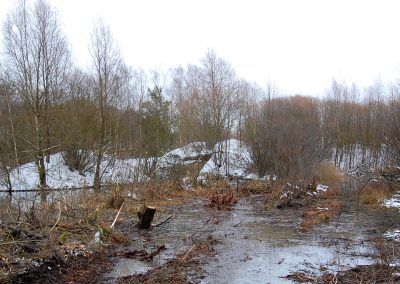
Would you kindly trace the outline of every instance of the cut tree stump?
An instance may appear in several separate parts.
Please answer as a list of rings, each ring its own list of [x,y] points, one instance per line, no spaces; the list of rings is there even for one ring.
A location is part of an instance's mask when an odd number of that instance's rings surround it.
[[[151,227],[151,223],[154,217],[155,211],[156,213],[156,208],[154,207],[146,206],[146,207],[143,214],[143,212],[139,212],[137,213],[140,221],[139,224],[139,228],[142,229],[148,229]]]

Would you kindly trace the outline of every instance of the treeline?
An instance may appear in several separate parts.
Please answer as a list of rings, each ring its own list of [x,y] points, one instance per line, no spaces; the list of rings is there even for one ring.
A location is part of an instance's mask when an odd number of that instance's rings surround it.
[[[60,26],[56,11],[45,0],[37,0],[32,6],[21,0],[18,6],[10,12],[3,25],[3,51],[0,60],[0,166],[2,175],[7,180],[10,170],[26,162],[35,161],[40,178],[40,187],[46,187],[46,161],[52,153],[63,152],[65,161],[70,168],[84,172],[91,169],[95,174],[94,186],[98,188],[101,181],[101,161],[106,157],[156,157],[171,148],[182,146],[195,141],[204,141],[212,148],[216,142],[230,138],[237,138],[250,145],[254,161],[254,168],[260,175],[273,174],[284,177],[312,174],[317,162],[333,156],[338,164],[345,155],[351,155],[356,149],[376,155],[376,162],[384,150],[395,163],[399,163],[400,149],[400,99],[398,85],[384,86],[378,83],[365,90],[359,90],[356,86],[334,81],[325,98],[321,99],[302,96],[281,97],[277,89],[270,84],[266,89],[238,78],[230,64],[209,50],[199,64],[173,68],[164,74],[134,69],[126,65],[117,46],[109,27],[100,21],[94,26],[90,41],[91,67],[86,70],[76,67],[72,61],[68,42]]]

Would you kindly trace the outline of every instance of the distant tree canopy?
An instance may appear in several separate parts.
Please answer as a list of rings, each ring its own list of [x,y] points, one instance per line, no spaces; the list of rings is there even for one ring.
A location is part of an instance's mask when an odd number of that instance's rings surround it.
[[[95,172],[95,187],[100,186],[105,159],[139,157],[156,157],[169,149],[197,141],[205,141],[211,149],[219,141],[230,138],[239,138],[250,145],[254,161],[254,167],[260,175],[273,174],[281,177],[310,175],[318,161],[331,156],[339,164],[344,155],[359,150],[363,156],[369,151],[377,163],[384,149],[394,163],[400,163],[400,93],[398,84],[384,86],[378,81],[363,91],[354,85],[348,86],[343,82],[333,81],[324,98],[312,98],[305,96],[279,97],[279,91],[270,84],[265,88],[238,78],[231,65],[211,50],[207,51],[199,64],[173,68],[168,73],[148,72],[126,66],[110,28],[101,21],[94,26],[90,41],[91,67],[85,70],[73,65],[71,59],[68,41],[63,32],[56,11],[44,0],[38,0],[34,3],[21,0],[16,8],[12,10],[3,25],[2,51],[0,61],[0,174],[6,177],[11,169],[24,163],[34,161],[40,176],[40,187],[46,188],[46,160],[52,153],[62,152],[66,163],[70,168],[84,172],[90,170]]]
[[[312,98],[306,97],[297,96],[286,98],[274,98],[264,99],[259,106],[246,122],[246,140],[251,146],[253,159],[260,175],[277,175],[281,177],[290,177],[302,175],[311,175],[314,169],[315,163],[324,158],[323,153],[324,146],[322,138],[320,114],[317,100]]]
[[[158,86],[156,86],[152,89],[148,89],[150,100],[144,102],[142,107],[143,109],[141,120],[142,120],[143,134],[143,149],[148,156],[155,157],[160,155],[172,145],[172,133],[170,127],[170,102],[165,100],[162,93],[162,89]]]

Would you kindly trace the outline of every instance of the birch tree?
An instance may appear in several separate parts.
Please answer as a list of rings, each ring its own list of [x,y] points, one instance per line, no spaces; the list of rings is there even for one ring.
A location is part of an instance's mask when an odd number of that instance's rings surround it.
[[[124,79],[125,69],[120,52],[113,38],[110,28],[101,21],[99,21],[94,28],[91,37],[90,52],[93,64],[92,75],[93,90],[98,110],[97,121],[97,131],[96,154],[95,174],[93,183],[96,190],[99,190],[101,181],[101,163],[107,150],[111,149],[111,130],[107,127],[110,117],[110,107],[117,106],[118,100],[122,87],[127,81]]]
[[[54,101],[60,94],[70,63],[70,54],[67,41],[60,28],[56,11],[44,0],[37,0],[33,6],[29,6],[25,0],[21,0],[15,9],[9,13],[3,27],[5,66],[20,98],[29,108],[34,130],[34,137],[20,137],[23,141],[31,146],[35,153],[35,159],[39,175],[39,185],[41,189],[47,187],[45,157],[53,146],[51,140],[50,107]]]

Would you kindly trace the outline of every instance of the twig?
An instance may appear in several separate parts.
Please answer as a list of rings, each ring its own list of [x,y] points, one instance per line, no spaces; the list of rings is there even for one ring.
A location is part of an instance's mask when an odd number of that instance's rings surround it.
[[[185,261],[189,254],[196,246],[196,244],[194,244],[187,252],[184,257],[181,258],[180,261],[181,262]]]
[[[31,240],[18,240],[6,242],[0,243],[0,246],[12,244],[23,243],[38,242],[43,241],[41,240],[29,239]]]
[[[145,257],[144,257],[140,260],[146,260],[146,261],[154,259],[152,258],[161,252],[161,251],[166,249],[165,245],[162,245],[160,246],[154,251],[149,254]]]
[[[233,226],[233,227],[237,227],[238,226],[245,221],[243,220],[238,223],[234,225]]]
[[[62,212],[61,207],[61,203],[59,200],[59,210],[57,219],[55,223],[49,231],[50,232],[55,228],[59,221],[61,216],[61,210]]]
[[[173,215],[172,215],[165,220],[161,222],[158,224],[154,225],[154,227],[157,227],[162,225],[174,219],[175,218],[175,214]]]
[[[112,230],[114,226],[120,213],[122,208],[124,204],[123,202],[113,222],[110,227]]]
[[[370,182],[373,180],[377,180],[380,178],[376,177],[373,177],[369,179],[363,184],[365,185],[361,186],[363,187],[359,189],[357,193],[357,198],[356,211],[357,217],[358,219],[359,207],[359,201],[360,195],[362,191],[368,184]]]

